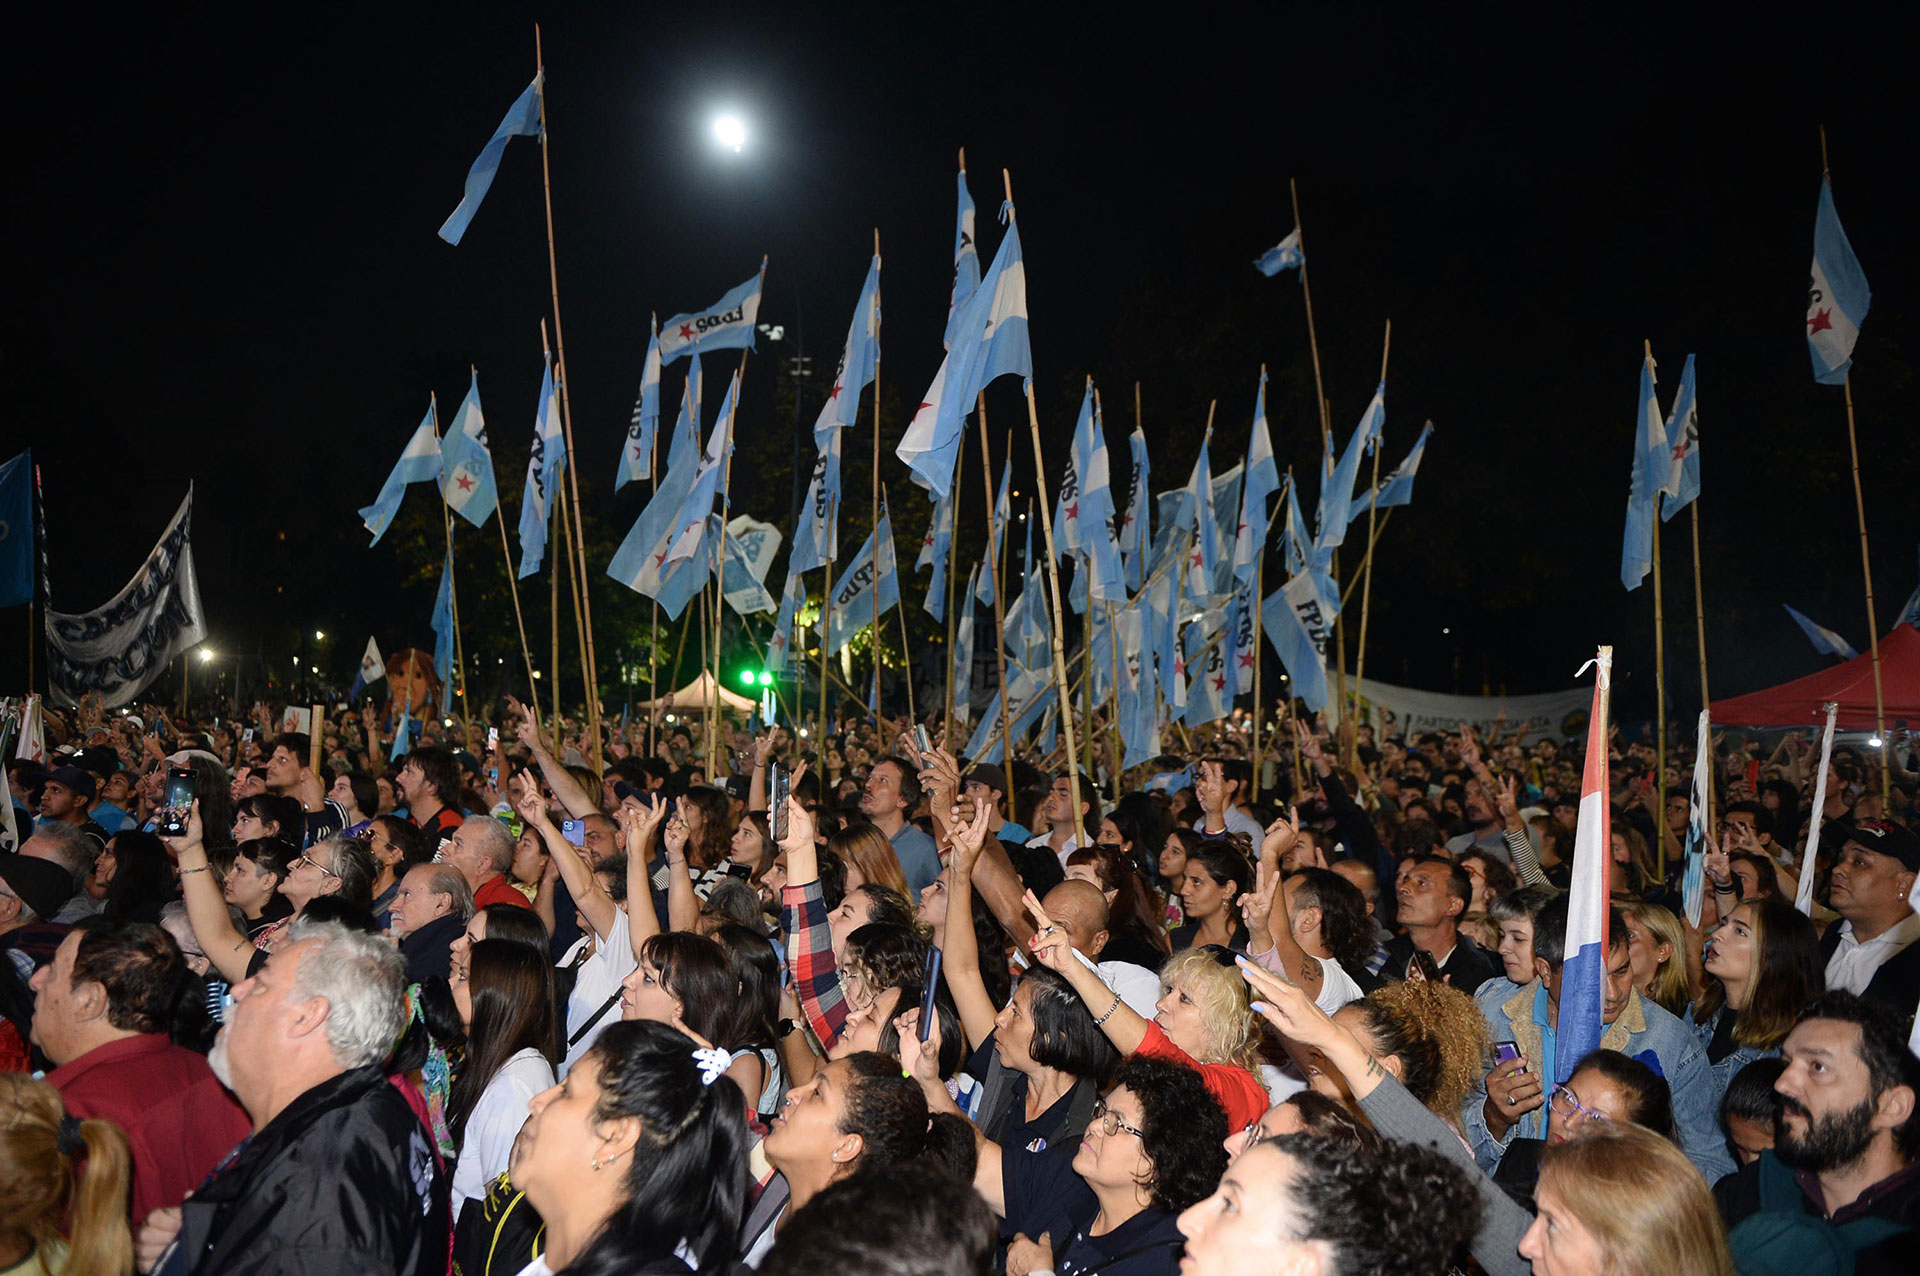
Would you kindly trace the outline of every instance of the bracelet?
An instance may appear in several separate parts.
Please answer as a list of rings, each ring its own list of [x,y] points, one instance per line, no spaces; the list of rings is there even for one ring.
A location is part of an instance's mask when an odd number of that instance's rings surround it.
[[[1737,893],[1734,884],[1730,882],[1725,884],[1717,883],[1714,884],[1715,893]]]
[[[184,876],[196,873],[208,872],[208,866],[203,865],[198,867],[185,869],[180,870],[180,876]]]
[[[1113,1002],[1109,1009],[1095,1020],[1096,1027],[1103,1026],[1113,1015],[1121,1005],[1122,999],[1116,991]]]

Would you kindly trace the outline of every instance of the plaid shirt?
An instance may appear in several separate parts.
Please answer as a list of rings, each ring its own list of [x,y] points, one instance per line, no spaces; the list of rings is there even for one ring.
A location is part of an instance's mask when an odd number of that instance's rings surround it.
[[[799,886],[787,885],[782,890],[782,923],[788,937],[788,957],[796,991],[808,1024],[824,1048],[830,1048],[840,1038],[849,1010],[837,972],[821,883],[817,879]]]

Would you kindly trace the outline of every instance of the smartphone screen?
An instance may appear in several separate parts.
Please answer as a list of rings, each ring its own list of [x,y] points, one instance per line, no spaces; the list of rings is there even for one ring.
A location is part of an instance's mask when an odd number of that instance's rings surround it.
[[[195,774],[187,768],[175,768],[169,771],[165,786],[157,831],[161,836],[182,837],[188,833],[187,822],[196,794]]]
[[[913,730],[917,749],[923,756],[931,753],[932,748],[929,735],[924,725],[916,724]]]
[[[1494,1044],[1494,1061],[1496,1066],[1512,1061],[1521,1057],[1517,1044],[1511,1041],[1502,1041]]]
[[[786,808],[790,784],[788,771],[775,762],[770,766],[769,789],[769,831],[776,844],[787,835],[787,813]]]
[[[489,752],[497,751],[499,746],[499,732],[497,727],[489,727],[488,731],[487,746]]]
[[[935,1008],[935,996],[942,968],[942,952],[937,946],[929,951],[918,1026],[918,1037],[921,1042],[927,1042],[934,1022]]]
[[[575,819],[564,820],[561,829],[564,838],[567,842],[576,847],[584,847],[584,821]]]

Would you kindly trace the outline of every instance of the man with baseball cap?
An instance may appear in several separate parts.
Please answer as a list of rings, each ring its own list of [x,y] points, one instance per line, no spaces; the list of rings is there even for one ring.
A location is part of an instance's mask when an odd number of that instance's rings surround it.
[[[40,824],[62,823],[74,826],[95,843],[97,849],[104,849],[107,838],[106,830],[88,817],[88,808],[96,792],[94,775],[81,767],[68,764],[54,769],[44,783],[40,800]]]
[[[1854,993],[1884,1004],[1903,1017],[1911,1014],[1920,992],[1920,917],[1909,905],[1920,867],[1920,837],[1900,823],[1865,818],[1849,825],[1829,883],[1829,905],[1842,919],[1828,929],[1819,946],[1829,989]]]

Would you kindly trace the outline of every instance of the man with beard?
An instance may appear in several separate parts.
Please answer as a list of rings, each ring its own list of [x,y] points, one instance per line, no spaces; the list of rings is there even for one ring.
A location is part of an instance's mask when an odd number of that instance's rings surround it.
[[[1786,1067],[1774,1087],[1779,1103],[1775,1146],[1714,1187],[1737,1265],[1762,1253],[1811,1253],[1818,1244],[1854,1250],[1853,1270],[1863,1275],[1912,1271],[1920,1227],[1920,1116],[1915,1113],[1920,1092],[1920,1062],[1909,1052],[1896,1019],[1881,1006],[1844,992],[1828,992],[1804,1011],[1782,1047]],[[1805,1238],[1795,1232],[1831,1230],[1832,1235]]]

